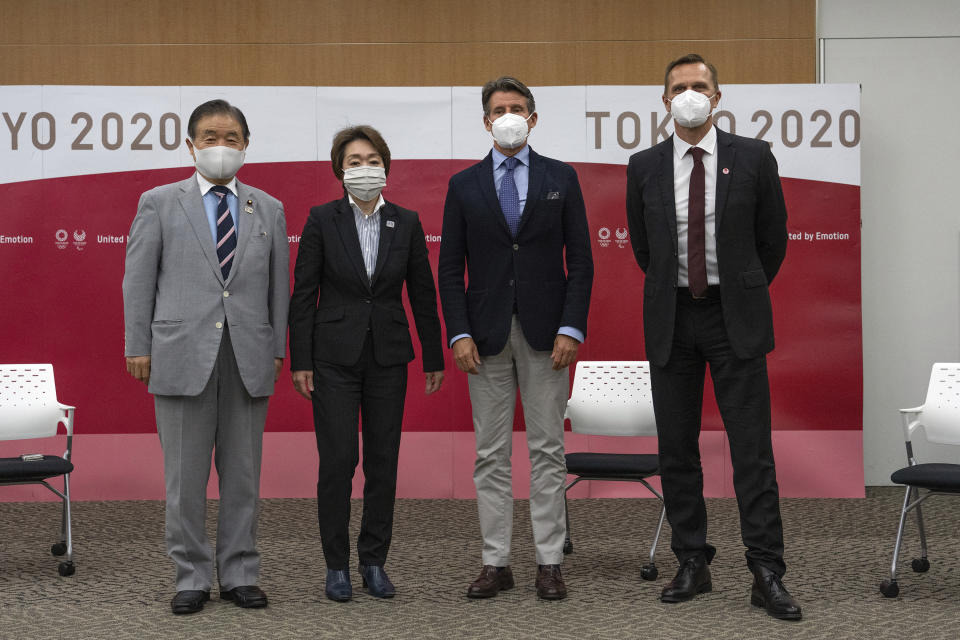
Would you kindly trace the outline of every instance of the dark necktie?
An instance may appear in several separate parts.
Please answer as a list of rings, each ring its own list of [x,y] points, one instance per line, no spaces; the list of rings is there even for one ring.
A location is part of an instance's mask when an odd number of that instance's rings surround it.
[[[687,244],[688,268],[688,283],[691,294],[696,297],[702,297],[707,289],[707,277],[705,255],[705,171],[702,159],[705,150],[697,147],[691,147],[688,152],[692,155],[694,164],[689,183]]]
[[[518,230],[521,212],[520,211],[518,192],[514,178],[514,170],[519,162],[517,158],[513,157],[508,157],[504,162],[506,168],[506,172],[502,180],[499,196],[501,207],[512,236],[516,237]]]
[[[227,195],[229,191],[226,187],[217,185],[209,190],[218,196],[217,210],[217,254],[223,278],[227,279],[235,255],[237,243],[236,230],[233,219],[229,209]]]

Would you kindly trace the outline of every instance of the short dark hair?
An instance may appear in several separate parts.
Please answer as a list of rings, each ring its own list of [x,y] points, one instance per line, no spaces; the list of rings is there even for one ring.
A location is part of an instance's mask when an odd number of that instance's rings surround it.
[[[360,139],[367,140],[374,148],[381,157],[385,173],[389,174],[391,158],[389,147],[379,132],[370,125],[357,125],[342,129],[334,135],[330,154],[333,171],[338,180],[342,180],[344,175],[343,164],[346,148],[351,142]]]
[[[490,111],[489,104],[492,94],[499,91],[508,92],[516,92],[521,94],[526,98],[528,114],[535,113],[535,101],[532,93],[527,86],[518,79],[508,76],[502,76],[494,80],[489,81],[483,86],[482,93],[482,101],[483,111],[485,115],[489,115]]]
[[[712,63],[708,62],[698,54],[692,53],[683,56],[672,61],[667,65],[664,80],[664,94],[669,93],[669,77],[672,70],[679,65],[702,63],[707,67],[711,74],[715,90],[719,89],[718,78],[718,73],[716,68]]]
[[[196,135],[196,127],[199,120],[212,115],[228,115],[237,120],[241,127],[244,139],[244,141],[248,141],[250,136],[250,132],[244,115],[240,109],[221,99],[215,99],[204,103],[195,108],[190,117],[188,123],[188,134],[191,140],[194,140]]]

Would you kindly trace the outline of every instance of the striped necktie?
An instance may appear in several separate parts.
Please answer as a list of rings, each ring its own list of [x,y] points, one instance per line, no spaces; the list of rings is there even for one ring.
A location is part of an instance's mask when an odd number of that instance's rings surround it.
[[[226,187],[217,185],[211,188],[211,192],[215,193],[218,197],[217,212],[217,254],[223,278],[227,280],[236,251],[237,243],[236,230],[232,216],[229,208],[227,195],[229,191]]]

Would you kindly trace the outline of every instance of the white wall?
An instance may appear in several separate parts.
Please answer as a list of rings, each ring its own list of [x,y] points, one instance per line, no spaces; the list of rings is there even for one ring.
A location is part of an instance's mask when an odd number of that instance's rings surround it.
[[[859,82],[862,87],[861,113],[862,287],[864,375],[864,472],[866,485],[890,484],[889,473],[906,464],[898,408],[922,405],[932,362],[960,362],[960,99],[960,4],[954,0],[819,0],[819,35],[823,42],[823,82]],[[918,453],[927,460],[959,460],[957,449],[920,447]]]

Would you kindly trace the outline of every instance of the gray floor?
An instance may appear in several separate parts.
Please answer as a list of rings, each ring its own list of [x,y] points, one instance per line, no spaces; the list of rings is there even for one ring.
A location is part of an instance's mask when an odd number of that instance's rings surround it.
[[[788,499],[782,505],[787,545],[787,585],[804,606],[804,620],[792,623],[773,620],[749,604],[749,579],[739,541],[735,500],[708,500],[712,541],[720,550],[712,566],[714,591],[685,604],[665,605],[658,601],[659,591],[676,569],[667,543],[656,554],[661,576],[651,583],[638,578],[657,513],[653,500],[576,500],[570,506],[575,547],[563,570],[571,594],[565,602],[541,602],[535,597],[533,553],[526,502],[517,502],[513,556],[517,588],[488,601],[467,601],[463,591],[479,569],[480,546],[474,501],[406,500],[398,501],[394,543],[387,568],[400,593],[390,602],[367,597],[355,576],[355,600],[346,604],[331,603],[322,596],[324,569],[316,532],[315,503],[310,500],[264,500],[259,534],[263,556],[262,585],[271,599],[265,610],[242,610],[215,597],[201,613],[190,616],[171,616],[172,567],[163,550],[163,504],[158,502],[88,502],[75,504],[76,575],[62,579],[48,550],[59,518],[56,503],[0,503],[0,638],[102,638],[112,640],[152,638],[746,638],[957,638],[960,619],[960,501],[935,497],[926,508],[932,567],[927,574],[914,574],[908,561],[917,551],[914,526],[909,527],[898,599],[884,599],[876,588],[888,569],[901,493],[895,489],[870,489],[865,500]],[[360,503],[354,502],[354,518],[358,521]]]

